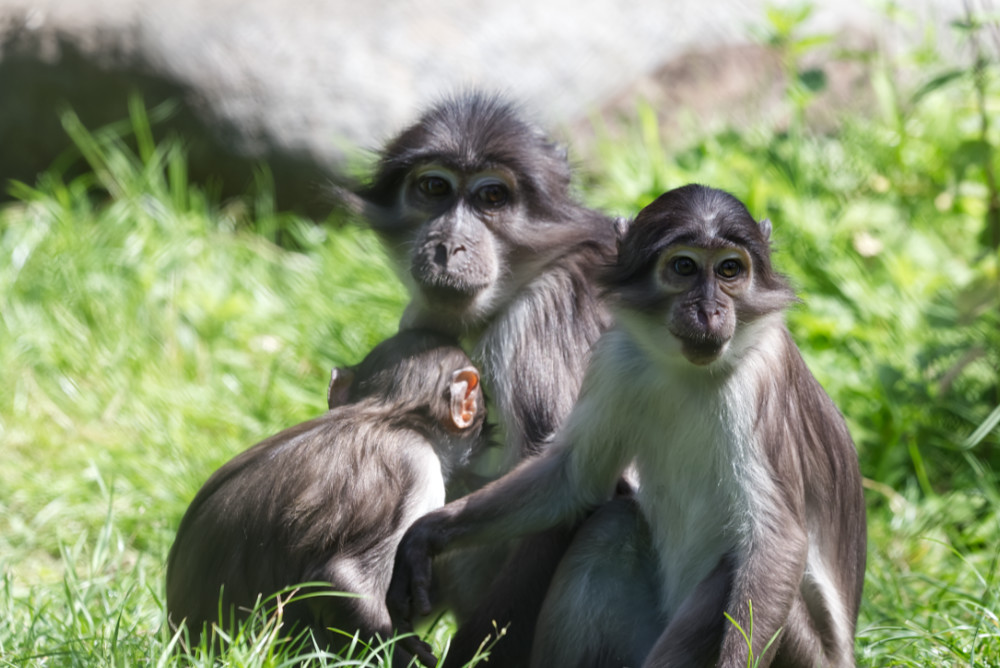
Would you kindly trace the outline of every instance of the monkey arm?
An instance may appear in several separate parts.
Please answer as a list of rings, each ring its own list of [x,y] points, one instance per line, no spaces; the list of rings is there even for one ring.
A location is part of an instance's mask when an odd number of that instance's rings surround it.
[[[544,456],[524,462],[508,474],[479,491],[450,503],[420,518],[407,531],[397,549],[395,567],[386,600],[394,619],[408,620],[414,615],[425,615],[430,612],[431,558],[437,554],[464,543],[498,542],[547,528],[583,509],[585,502],[579,499],[564,471],[568,464],[565,452],[551,451]]]
[[[567,465],[565,455],[550,450],[545,456],[525,462],[510,473],[479,491],[448,504],[420,518],[407,530],[397,548],[394,568],[386,595],[386,606],[397,630],[402,633],[412,632],[414,618],[431,613],[432,557],[457,543],[499,541],[554,525],[575,511],[579,503],[566,475],[559,470]],[[413,634],[400,642],[427,667],[438,665],[429,646]]]
[[[437,554],[462,545],[487,542],[501,542],[546,529],[568,520],[610,496],[617,478],[625,466],[622,450],[613,443],[603,443],[592,437],[597,432],[590,423],[596,413],[587,401],[581,401],[581,411],[575,411],[562,439],[541,455],[523,462],[511,472],[476,492],[451,503],[422,517],[408,529],[397,550],[395,567],[386,602],[395,621],[408,620],[415,615],[424,615],[430,613],[431,558]]]

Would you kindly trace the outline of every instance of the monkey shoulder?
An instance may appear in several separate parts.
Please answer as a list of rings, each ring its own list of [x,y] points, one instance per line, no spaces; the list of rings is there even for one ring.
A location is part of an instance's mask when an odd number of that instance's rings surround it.
[[[588,348],[611,323],[611,316],[594,282],[595,265],[579,262],[580,257],[590,254],[581,251],[556,260],[518,289],[504,309],[499,312],[484,335],[490,347],[500,347],[529,345],[537,341],[539,346],[555,340],[576,348],[576,341],[583,340]]]
[[[804,477],[833,469],[857,468],[857,452],[843,415],[807,365],[786,327],[781,333],[781,345],[770,358],[765,359],[759,374],[773,376],[770,383],[761,378],[757,383],[756,419],[765,450],[772,459],[792,453],[799,455],[799,463]]]

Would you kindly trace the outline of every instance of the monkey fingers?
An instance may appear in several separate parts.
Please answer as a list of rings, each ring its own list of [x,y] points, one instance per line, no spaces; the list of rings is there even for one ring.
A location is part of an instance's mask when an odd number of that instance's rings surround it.
[[[415,530],[419,527],[419,522],[407,531],[397,549],[393,572],[386,596],[386,604],[393,622],[399,629],[405,624],[412,628],[413,618],[429,615],[432,610],[430,593],[432,574],[432,560],[428,542],[422,534]]]
[[[386,605],[396,630],[403,636],[398,642],[425,666],[432,668],[439,664],[429,644],[419,638],[413,631],[413,618],[428,615],[431,611],[429,591],[431,582],[431,559],[426,543],[413,537],[411,532],[407,532],[398,547],[392,576],[386,595]]]
[[[398,644],[415,657],[424,666],[428,668],[435,668],[438,664],[438,660],[433,653],[431,646],[414,633],[410,632],[409,634],[399,639]],[[411,661],[408,665],[413,665]]]

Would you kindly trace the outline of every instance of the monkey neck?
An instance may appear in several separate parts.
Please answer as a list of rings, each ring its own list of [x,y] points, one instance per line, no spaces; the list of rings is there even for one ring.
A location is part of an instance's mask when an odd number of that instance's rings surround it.
[[[560,264],[527,284],[479,334],[471,355],[482,371],[485,384],[497,410],[491,413],[501,424],[512,461],[529,454],[536,454],[563,423],[572,409],[589,362],[591,347],[611,323],[609,312],[581,267]]]

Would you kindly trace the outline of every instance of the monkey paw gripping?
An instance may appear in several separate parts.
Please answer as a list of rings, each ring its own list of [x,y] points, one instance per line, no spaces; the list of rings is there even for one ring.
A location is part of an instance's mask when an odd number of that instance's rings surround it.
[[[430,645],[413,633],[413,619],[430,614],[432,607],[430,599],[430,592],[432,572],[432,556],[429,542],[425,532],[420,532],[417,524],[407,531],[397,549],[395,564],[389,587],[386,596],[386,604],[395,627],[400,634],[410,634],[399,640],[403,647],[416,656],[423,665],[430,667],[437,666],[437,659],[432,653]]]

